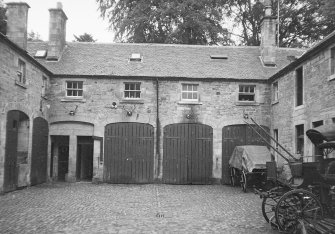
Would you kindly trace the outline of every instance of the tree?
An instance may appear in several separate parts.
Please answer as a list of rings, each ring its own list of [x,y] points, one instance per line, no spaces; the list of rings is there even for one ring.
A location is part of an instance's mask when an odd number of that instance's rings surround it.
[[[2,1],[0,0],[0,33],[1,33],[5,35],[6,35],[6,29],[7,25],[6,20],[7,19],[6,16],[6,8],[2,5]]]
[[[279,24],[279,44],[283,47],[296,47],[307,46],[316,41],[320,40],[334,30],[335,30],[335,21],[330,18],[334,16],[334,9],[328,16],[325,9],[321,11],[323,5],[328,10],[326,3],[334,7],[333,0],[279,0],[280,5],[279,13],[280,17]],[[260,45],[260,24],[264,9],[264,5],[260,1],[244,0],[229,0],[228,7],[227,16],[235,19],[235,26],[241,27],[241,32],[238,36],[241,38],[242,44],[249,45]],[[270,0],[274,16],[277,16],[278,0]]]
[[[110,28],[116,32],[115,40],[123,42],[148,43],[169,43],[192,44],[227,44],[229,41],[227,30],[222,27],[221,23],[223,12],[224,4],[227,0],[129,0],[125,1],[111,0],[96,0],[102,17],[108,19],[110,24]]]
[[[84,33],[83,35],[79,35],[79,36],[74,35],[75,39],[75,41],[82,42],[94,42],[97,40],[94,40],[92,35],[90,34]]]
[[[29,32],[27,36],[27,40],[30,41],[41,42],[42,40],[40,38],[40,34],[36,32],[32,31],[30,32]]]

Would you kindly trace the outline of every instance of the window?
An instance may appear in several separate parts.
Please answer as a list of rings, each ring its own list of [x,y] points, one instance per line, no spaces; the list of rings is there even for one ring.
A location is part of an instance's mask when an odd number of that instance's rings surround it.
[[[299,154],[303,155],[304,147],[304,125],[302,124],[300,125],[296,125],[296,153]]]
[[[331,75],[335,75],[335,47],[333,47],[332,49],[331,47],[331,52],[330,63],[330,67]]]
[[[243,101],[254,102],[255,100],[255,86],[253,85],[239,85],[239,88],[238,101]]]
[[[18,62],[18,69],[17,74],[18,76],[17,81],[20,83],[25,84],[26,82],[26,66],[25,62],[19,59]]]
[[[314,147],[314,155],[323,155],[323,151],[317,147]],[[322,121],[317,121],[312,123],[312,127],[315,128],[323,125],[323,121],[321,120]],[[320,159],[321,158],[317,157],[316,156],[315,161],[319,161]]]
[[[132,53],[129,59],[130,61],[134,61],[141,62],[142,61],[142,57],[140,53]]]
[[[302,66],[295,71],[296,75],[296,106],[304,105],[303,104],[303,71]]]
[[[47,77],[43,76],[42,77],[42,87],[40,88],[42,88],[41,92],[41,96],[44,97],[46,95],[47,87],[47,80],[48,82]]]
[[[83,81],[67,81],[66,84],[66,96],[69,97],[82,97],[83,95]]]
[[[187,101],[197,101],[199,100],[198,89],[198,84],[182,84],[182,98],[180,99]]]
[[[272,100],[273,104],[274,102],[278,102],[279,93],[278,88],[278,82],[274,82],[272,86],[272,92],[273,100],[272,98],[273,102]]]
[[[124,96],[124,98],[129,99],[140,99],[141,97],[140,83],[125,83]]]

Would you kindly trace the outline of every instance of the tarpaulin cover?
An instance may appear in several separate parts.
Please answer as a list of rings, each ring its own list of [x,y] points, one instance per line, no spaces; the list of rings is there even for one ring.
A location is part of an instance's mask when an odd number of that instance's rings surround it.
[[[271,161],[271,154],[267,147],[265,146],[250,145],[246,145],[244,146],[236,146],[229,161],[229,165],[232,167],[237,168],[241,170],[243,169],[248,172],[252,172],[254,168],[261,169],[265,169],[266,167],[266,163],[267,161]]]

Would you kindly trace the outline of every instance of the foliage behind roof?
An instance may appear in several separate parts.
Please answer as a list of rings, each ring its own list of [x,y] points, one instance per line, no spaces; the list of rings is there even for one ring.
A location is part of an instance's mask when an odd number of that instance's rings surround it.
[[[220,79],[266,80],[289,63],[287,56],[300,56],[304,51],[300,49],[292,49],[282,48],[278,49],[276,61],[277,68],[269,68],[262,65],[260,58],[260,47],[203,46],[194,45],[156,44],[108,43],[89,43],[69,42],[64,50],[62,56],[58,62],[48,62],[43,59],[36,59],[42,64],[48,68],[52,73],[58,76],[118,76],[141,77],[160,77],[183,78]],[[39,50],[47,49],[47,42],[29,42],[27,51],[33,55]],[[132,53],[140,53],[143,59],[139,62],[133,62],[128,60]],[[211,59],[210,55],[224,54],[228,56],[228,59]]]

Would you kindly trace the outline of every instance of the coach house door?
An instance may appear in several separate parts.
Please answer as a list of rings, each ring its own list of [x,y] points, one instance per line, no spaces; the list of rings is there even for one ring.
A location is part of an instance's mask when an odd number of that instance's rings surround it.
[[[193,123],[182,123],[176,124],[167,125],[164,129],[163,163],[163,183],[182,184],[209,184],[212,174],[213,143],[213,131],[211,127],[206,125]]]
[[[225,126],[222,131],[222,183],[226,184],[229,183],[229,160],[234,150],[235,146],[246,145],[263,145],[267,146],[258,134],[253,131],[250,127],[244,124],[236,125]],[[265,133],[255,126],[252,126],[257,129],[259,133],[269,141],[269,137]],[[269,128],[262,126],[262,128],[269,132]]]
[[[46,182],[47,178],[47,165],[48,143],[48,136],[49,132],[48,123],[44,118],[38,117],[33,120],[33,130],[32,147],[31,170],[31,175],[30,173],[31,181],[31,185],[34,185]]]
[[[150,124],[122,122],[124,123],[114,123],[106,125],[105,130],[104,180],[110,183],[148,183],[153,181],[154,157],[154,128]]]

